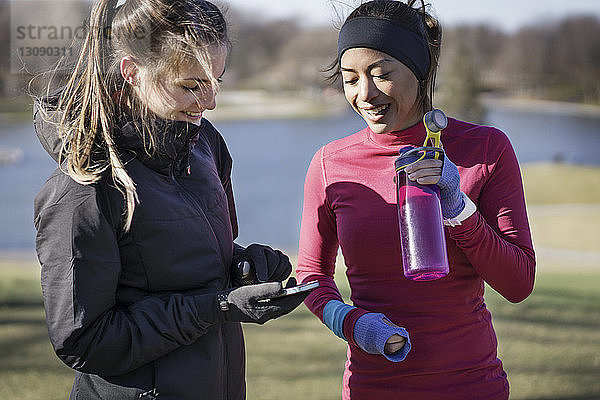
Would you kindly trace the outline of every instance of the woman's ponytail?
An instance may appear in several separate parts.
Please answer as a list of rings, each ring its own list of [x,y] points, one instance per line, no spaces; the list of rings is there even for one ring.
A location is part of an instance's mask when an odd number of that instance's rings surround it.
[[[109,77],[114,65],[110,40],[112,22],[116,8],[117,0],[99,0],[93,6],[90,17],[88,31],[74,69],[61,96],[58,108],[63,112],[59,127],[59,133],[62,139],[63,147],[62,153],[66,161],[67,173],[76,181],[82,184],[88,184],[98,181],[104,171],[109,170],[116,185],[123,193],[126,199],[125,230],[130,228],[137,197],[134,183],[127,173],[120,158],[112,137],[114,127],[112,122],[117,108],[113,99],[114,84]]]
[[[421,20],[422,29],[429,48],[431,64],[426,79],[423,83],[425,86],[421,88],[421,102],[424,113],[432,109],[433,105],[433,99],[441,50],[442,36],[442,29],[441,25],[437,19],[427,12],[424,0],[409,0],[407,4],[410,8],[417,12]],[[421,3],[414,7],[417,2]]]

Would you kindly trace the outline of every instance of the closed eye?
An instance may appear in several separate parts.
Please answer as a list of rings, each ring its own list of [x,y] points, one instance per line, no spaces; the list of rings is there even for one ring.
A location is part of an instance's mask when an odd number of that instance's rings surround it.
[[[390,74],[389,72],[387,73],[383,73],[378,75],[374,75],[373,77],[380,80],[387,80],[389,78]]]
[[[211,86],[211,82],[208,80],[201,80],[199,81],[195,81],[196,85],[192,86],[186,85],[182,85],[184,89],[195,92],[199,91],[203,89]],[[220,84],[224,81],[220,78],[219,78],[215,81],[219,84]]]

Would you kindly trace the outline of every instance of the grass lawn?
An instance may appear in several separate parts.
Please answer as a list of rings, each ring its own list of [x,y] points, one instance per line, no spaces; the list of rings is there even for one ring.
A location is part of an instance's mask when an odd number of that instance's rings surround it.
[[[564,274],[553,269],[539,272],[534,294],[522,304],[513,305],[503,300],[493,290],[488,289],[487,302],[492,311],[499,342],[499,352],[509,376],[512,394],[511,399],[561,399],[567,400],[600,399],[600,291],[600,270],[579,271],[575,274]],[[339,399],[341,377],[344,365],[346,345],[327,330],[305,307],[302,306],[291,314],[263,326],[245,325],[248,362],[248,398],[252,400],[287,399]],[[29,265],[0,266],[0,399],[39,400],[67,399],[74,373],[56,358],[48,340],[39,290],[38,269]]]
[[[586,264],[570,262],[569,257],[556,257],[540,251],[538,255],[538,274],[533,295],[520,304],[510,304],[488,287],[485,300],[492,312],[499,343],[499,352],[509,377],[512,400],[600,400],[600,261],[592,257]],[[246,325],[248,400],[287,399],[339,399],[342,373],[344,368],[346,345],[327,330],[305,307],[301,307],[291,314],[262,326]],[[74,373],[59,361],[53,353],[47,335],[40,295],[39,268],[34,262],[0,260],[0,399],[37,400],[67,399]],[[567,250],[567,255],[581,253],[598,255],[598,234],[596,230],[600,223],[600,209],[592,203],[600,203],[600,192],[591,190],[568,199],[549,190],[550,185],[537,182],[548,178],[565,180],[558,185],[565,193],[578,186],[576,176],[599,184],[600,170],[588,172],[576,167],[537,166],[524,168],[525,185],[536,247]],[[347,296],[348,290],[341,270],[338,285]],[[558,204],[568,201],[582,206]]]

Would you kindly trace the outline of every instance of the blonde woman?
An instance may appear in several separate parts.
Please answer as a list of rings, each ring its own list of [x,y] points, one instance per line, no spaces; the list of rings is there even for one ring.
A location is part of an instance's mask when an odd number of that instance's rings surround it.
[[[42,144],[60,164],[35,199],[36,248],[42,268],[42,285],[49,335],[57,356],[77,372],[70,399],[245,399],[244,343],[240,322],[262,323],[290,312],[304,300],[304,294],[272,299],[283,291],[281,282],[289,276],[292,268],[285,254],[266,246],[252,245],[245,249],[233,243],[238,231],[230,177],[232,162],[223,138],[201,114],[214,107],[219,81],[224,72],[229,46],[226,23],[219,9],[205,0],[128,0],[122,4],[112,0],[98,0],[92,8],[88,34],[83,43],[81,53],[68,81],[53,95],[44,96],[36,104],[35,127]],[[247,260],[255,267],[256,277],[251,285],[235,287],[232,271],[239,260]]]

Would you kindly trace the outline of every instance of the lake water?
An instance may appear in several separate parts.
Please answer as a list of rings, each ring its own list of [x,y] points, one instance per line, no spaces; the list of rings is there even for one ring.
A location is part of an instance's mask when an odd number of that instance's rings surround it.
[[[257,242],[292,251],[297,249],[304,177],[309,162],[316,150],[325,143],[362,129],[365,123],[350,110],[344,114],[318,119],[215,122],[216,126],[224,136],[234,160],[233,180],[240,230],[239,244]],[[487,119],[488,123],[501,129],[509,135],[521,163],[558,160],[570,163],[600,165],[600,116],[589,117],[547,112],[516,111],[508,108],[497,108],[488,112]],[[0,251],[30,251],[34,246],[35,233],[32,221],[32,203],[35,195],[55,166],[39,144],[30,124],[0,125],[0,145],[21,148],[24,157],[15,164],[0,166]]]

